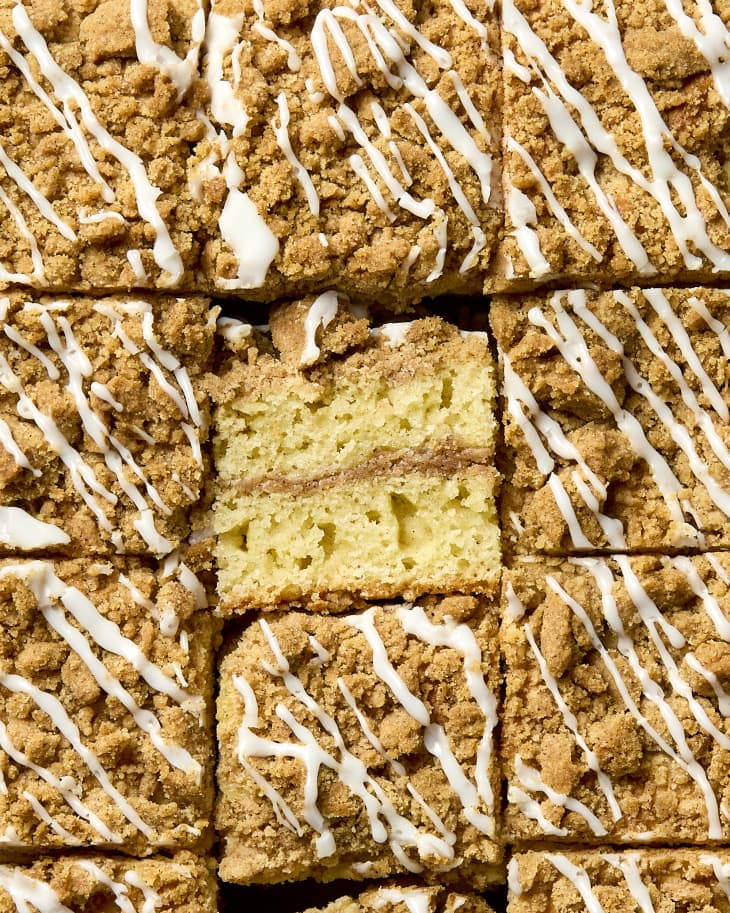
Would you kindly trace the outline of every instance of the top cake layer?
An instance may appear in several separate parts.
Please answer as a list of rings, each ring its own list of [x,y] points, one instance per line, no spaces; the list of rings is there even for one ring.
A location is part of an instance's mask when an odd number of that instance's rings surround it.
[[[730,89],[723,66],[730,14],[722,4],[688,5],[649,0],[591,5],[567,0],[506,0],[502,7],[504,46],[504,164],[506,228],[501,268],[510,288],[555,280],[564,285],[591,280],[604,286],[666,283],[671,280],[708,281],[730,271],[730,193],[726,165],[730,152]]]
[[[210,91],[208,140],[198,145],[190,174],[202,201],[218,207],[220,236],[206,245],[202,274],[215,289],[271,300],[337,285],[344,291],[397,304],[448,291],[480,292],[501,221],[498,165],[499,107],[498,27],[495,14],[485,0],[467,5],[438,0],[426,7],[403,2],[355,3],[248,3],[241,0],[215,0],[208,20],[204,73]]]
[[[343,297],[329,291],[315,300],[308,299],[274,309],[270,319],[275,352],[268,342],[251,333],[223,364],[215,387],[217,432],[215,458],[220,479],[252,484],[266,477],[320,478],[378,459],[385,465],[405,458],[490,461],[494,460],[496,383],[486,333],[467,334],[437,318],[370,328],[368,319],[351,314]]]
[[[0,284],[18,283],[58,290],[145,287],[177,287],[190,282],[192,265],[199,258],[195,234],[201,223],[200,207],[192,202],[185,170],[193,142],[204,134],[193,104],[181,105],[181,99],[196,78],[199,46],[204,36],[204,13],[201,0],[153,0],[132,4],[118,0],[61,0],[55,3],[3,1],[0,5],[0,65],[3,69],[0,110],[3,139],[0,145],[0,211]]]

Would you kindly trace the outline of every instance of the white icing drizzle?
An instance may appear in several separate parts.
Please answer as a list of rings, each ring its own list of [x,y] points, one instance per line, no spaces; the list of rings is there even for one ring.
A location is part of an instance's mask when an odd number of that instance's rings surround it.
[[[543,89],[534,86],[533,94],[540,102],[558,141],[573,155],[579,171],[613,230],[621,246],[640,274],[649,275],[655,271],[642,245],[619,214],[617,206],[601,187],[595,174],[599,154],[608,156],[614,168],[629,179],[659,205],[687,269],[697,269],[703,265],[702,253],[716,271],[730,269],[730,254],[713,244],[699,205],[693,180],[700,186],[725,224],[730,226],[730,217],[718,190],[703,173],[699,159],[681,145],[664,121],[646,83],[629,65],[625,55],[613,1],[608,0],[601,15],[593,11],[590,5],[573,0],[564,0],[564,7],[602,52],[617,81],[635,109],[640,123],[650,178],[630,163],[620,150],[615,138],[603,125],[585,96],[571,85],[558,63],[511,0],[506,1],[503,13],[504,26],[517,40],[533,72],[543,84]],[[718,17],[708,16],[705,24],[712,27],[714,34],[703,35],[677,0],[668,0],[667,6],[686,36],[695,42],[712,67],[716,86],[720,86],[717,51],[722,44],[720,29],[727,34]],[[509,64],[509,70],[528,83],[526,68]]]
[[[215,151],[206,159],[204,179],[223,175],[228,192],[218,223],[222,239],[228,244],[238,263],[237,274],[232,278],[216,277],[218,287],[225,290],[258,288],[264,283],[270,266],[279,251],[279,242],[248,195],[239,189],[245,176],[237,162],[224,128],[219,134],[200,111],[198,117],[206,124]],[[208,18],[205,40],[205,73],[210,91],[212,116],[220,124],[231,129],[232,138],[242,135],[246,129],[249,118],[236,94],[235,87],[225,77],[225,58],[233,52],[232,61],[236,61],[235,48],[244,19],[243,13],[229,18],[212,12]],[[201,179],[199,173],[190,180],[194,190]],[[212,160],[219,155],[224,164],[221,168]]]
[[[386,345],[390,348],[397,348],[406,343],[409,330],[412,324],[409,320],[404,322],[390,323],[384,324],[371,330],[371,334],[381,336],[386,340]]]
[[[144,900],[139,913],[153,913],[162,902],[161,896],[143,880],[138,871],[130,870],[124,874],[124,880],[130,885],[136,888],[142,893]]]
[[[42,611],[57,619],[59,601],[74,618],[79,625],[91,635],[96,644],[105,651],[124,658],[152,689],[167,696],[200,722],[204,709],[202,696],[193,695],[182,689],[156,665],[148,659],[136,643],[122,634],[118,625],[101,614],[88,597],[79,590],[66,584],[56,575],[53,563],[49,561],[31,561],[23,563],[7,565],[0,570],[0,580],[6,577],[22,579],[33,593]],[[102,687],[106,688],[111,685],[108,680]]]
[[[14,548],[25,550],[48,548],[55,545],[64,545],[70,542],[70,536],[52,523],[44,522],[35,518],[19,507],[0,507],[0,544]]]
[[[545,858],[565,877],[569,879],[579,892],[585,905],[587,913],[604,913],[604,909],[596,895],[593,891],[589,877],[585,869],[574,864],[563,854],[546,853]]]
[[[634,853],[616,854],[605,853],[600,856],[611,865],[621,870],[632,897],[636,902],[641,913],[656,913],[647,885],[643,882],[638,865],[639,855]]]
[[[74,486],[96,518],[101,528],[108,532],[112,532],[112,525],[94,494],[113,505],[117,502],[116,496],[99,482],[90,466],[86,463],[80,453],[72,447],[51,417],[40,412],[22,388],[19,378],[13,372],[4,355],[0,354],[0,385],[17,396],[18,402],[16,409],[21,418],[33,421],[43,434],[50,447],[59,457],[67,468]]]
[[[232,681],[244,702],[244,712],[238,732],[237,755],[238,760],[246,772],[254,781],[263,794],[269,799],[278,821],[284,826],[301,837],[305,832],[297,817],[283,798],[249,762],[247,757],[299,757],[298,753],[287,754],[288,745],[282,745],[255,735],[251,730],[259,728],[260,724],[257,701],[253,690],[244,677],[234,675]]]
[[[493,798],[489,777],[489,764],[492,748],[492,734],[496,721],[496,700],[486,686],[481,669],[481,654],[473,634],[466,625],[456,625],[450,620],[439,626],[431,625],[422,608],[414,606],[408,609],[398,609],[398,616],[404,630],[424,642],[440,646],[448,646],[464,656],[464,670],[469,692],[485,717],[485,729],[477,751],[476,779],[477,788],[470,782],[453,754],[443,727],[433,723],[426,705],[410,691],[389,660],[386,649],[374,623],[375,608],[371,608],[361,614],[347,617],[345,621],[365,636],[372,653],[374,673],[387,685],[406,712],[424,727],[424,746],[438,760],[449,783],[461,802],[465,818],[479,830],[489,835],[494,834],[494,817],[479,810],[480,804],[491,810]]]
[[[79,223],[83,225],[90,224],[98,224],[108,219],[126,224],[127,220],[119,213],[113,210],[103,210],[96,213],[88,213],[83,207],[77,216]]]
[[[316,333],[319,328],[325,329],[336,316],[339,304],[339,294],[334,291],[328,291],[318,296],[309,309],[303,323],[304,335],[304,344],[299,360],[300,366],[304,367],[314,364],[320,356],[320,349],[316,342]]]
[[[387,752],[378,738],[372,730],[367,720],[362,712],[358,707],[355,700],[345,682],[341,677],[338,677],[337,684],[346,702],[355,715],[362,730],[367,739],[376,751],[386,760],[397,776],[407,776],[406,770],[402,763],[392,758]]]
[[[718,701],[718,708],[723,717],[730,718],[730,697],[724,689],[717,675],[701,665],[694,654],[689,653],[685,655],[684,659],[688,666],[703,677],[712,687]]]
[[[633,415],[621,407],[611,387],[591,357],[586,339],[570,312],[581,319],[621,360],[627,382],[631,389],[645,399],[686,457],[693,475],[705,488],[714,504],[726,513],[730,512],[730,494],[715,478],[701,457],[687,427],[675,417],[671,409],[626,355],[622,344],[589,309],[585,292],[554,293],[549,301],[555,318],[550,320],[544,310],[534,306],[529,312],[530,322],[547,334],[569,366],[613,416],[617,427],[626,437],[635,453],[647,464],[672,521],[673,541],[678,545],[695,547],[703,542],[701,518],[694,506],[685,496],[685,488],[661,453],[651,444],[643,427]],[[543,413],[534,397],[512,369],[508,358],[502,353],[508,412],[523,432],[541,473],[548,475],[554,471],[554,459],[537,434],[540,429],[557,455],[579,463],[580,477],[574,474],[573,478],[583,502],[595,516],[611,546],[616,549],[626,548],[621,525],[615,518],[607,518],[599,511],[606,496],[605,488],[593,474],[587,474],[585,464],[573,445],[568,444],[558,425]],[[730,468],[730,453],[710,415],[699,403],[680,368],[660,345],[628,295],[617,291],[613,296],[631,315],[644,342],[667,369],[679,387],[682,398],[715,454],[725,467]],[[678,320],[667,311],[667,302],[662,293],[650,292],[651,302],[671,330],[687,361],[700,379],[705,394],[720,414],[719,395],[691,348],[686,331],[678,331]],[[595,547],[578,528],[568,495],[552,477],[548,480],[567,524],[573,526],[573,543],[578,548]],[[527,407],[531,421],[524,414],[523,407]],[[589,484],[587,489],[580,476]]]
[[[31,877],[23,872],[19,867],[0,866],[0,884],[10,897],[18,913],[32,913],[32,909],[40,913],[74,913],[66,905],[62,904],[58,895],[48,884]]]
[[[508,886],[511,896],[518,897],[523,893],[523,891],[519,875],[519,863],[516,857],[512,857],[508,862],[507,868]]]
[[[304,789],[304,816],[310,826],[319,833],[316,843],[318,856],[332,855],[336,847],[332,831],[316,806],[317,790],[317,770],[323,764],[336,771],[342,781],[364,803],[369,819],[373,839],[380,843],[388,841],[392,851],[412,872],[420,871],[422,867],[408,858],[404,851],[407,846],[415,846],[420,855],[437,854],[447,861],[453,859],[453,849],[444,841],[432,835],[422,835],[412,823],[399,814],[378,783],[367,771],[363,763],[347,749],[337,723],[307,693],[300,680],[289,671],[287,662],[268,624],[263,619],[260,623],[277,662],[277,666],[263,665],[269,673],[281,678],[288,691],[312,713],[324,729],[333,739],[342,759],[339,763],[320,745],[311,731],[298,722],[290,711],[281,704],[277,707],[277,715],[300,741],[306,753],[307,778]]]
[[[533,177],[537,182],[552,214],[560,222],[567,234],[598,262],[602,259],[600,252],[581,235],[556,197],[546,178],[529,152],[512,137],[506,134],[506,149],[519,155]],[[515,235],[528,262],[532,268],[532,263],[528,254],[530,248],[525,249],[520,241],[524,242],[528,238],[522,238],[517,234],[520,224],[510,210],[510,217],[516,227]],[[537,225],[536,211],[529,198],[525,198],[532,208],[529,212],[533,218],[528,224]],[[536,244],[539,250],[539,240],[536,234],[534,241],[530,239],[531,244]],[[550,272],[549,264],[545,261],[546,267],[543,272]],[[513,58],[512,51],[507,51]]]
[[[100,399],[112,406],[117,412],[122,412],[123,408],[122,404],[115,400],[106,386],[94,380],[90,385],[91,392]]]
[[[57,606],[42,605],[41,610],[49,626],[54,629],[82,660],[101,689],[120,702],[130,714],[140,730],[145,732],[156,749],[172,766],[182,771],[197,783],[201,781],[202,767],[183,747],[167,740],[162,733],[162,727],[155,713],[140,707],[126,688],[108,670],[104,663],[96,657],[87,638],[68,622],[62,609]]]
[[[222,317],[217,319],[216,331],[227,343],[241,343],[246,339],[250,338],[253,332],[253,328],[250,324],[231,318]]]
[[[634,604],[666,671],[673,692],[683,698],[700,727],[712,737],[725,751],[730,751],[730,738],[713,723],[702,705],[695,697],[689,684],[683,679],[675,662],[656,627],[661,627],[662,632],[674,648],[683,648],[686,644],[683,636],[665,620],[654,603],[642,587],[626,556],[615,556],[620,569],[628,592]]]
[[[507,792],[507,799],[510,805],[516,806],[523,815],[532,820],[536,821],[542,832],[548,836],[563,837],[569,836],[568,828],[555,826],[544,814],[540,804],[514,783],[510,783]]]
[[[505,71],[518,78],[522,82],[528,85],[532,82],[532,74],[528,68],[519,63],[511,48],[505,47],[502,53],[502,60]]]
[[[28,195],[43,216],[56,227],[65,238],[72,241],[76,241],[76,235],[72,228],[59,217],[48,200],[35,186],[18,165],[9,158],[2,145],[0,143],[0,162],[8,175],[24,193]]]
[[[679,388],[681,398],[690,411],[714,452],[726,469],[730,470],[730,453],[710,415],[699,403],[678,364],[667,355],[629,297],[620,291],[613,294],[630,313],[645,343],[655,357],[661,361]],[[726,515],[730,516],[730,495],[711,474],[706,465],[698,455],[688,429],[675,419],[671,409],[662,398],[655,393],[646,379],[639,377],[633,366],[626,362],[625,372],[632,388],[643,395],[668,428],[673,439],[686,455],[693,474],[706,488],[712,500]],[[680,320],[672,311],[666,298],[660,290],[646,290],[642,293],[660,315],[672,334],[674,342],[678,344],[689,367],[700,380],[704,394],[725,424],[728,419],[728,410],[720,393],[707,375],[691,345],[690,339]]]
[[[232,137],[240,136],[245,132],[249,119],[231,84],[225,77],[224,60],[236,44],[244,19],[243,13],[233,17],[227,17],[212,11],[207,18],[205,41],[205,65],[204,70],[210,93],[210,108],[213,118],[219,123],[232,128]]]
[[[730,360],[730,330],[719,320],[711,315],[704,301],[696,296],[692,295],[687,297],[687,303],[700,315],[707,325],[717,336],[724,354]],[[723,293],[727,296],[727,292]]]
[[[381,910],[387,905],[403,904],[410,913],[429,913],[430,906],[431,892],[429,888],[408,887],[404,888],[387,888],[383,887],[378,890],[369,901],[376,910]]]
[[[700,854],[700,862],[704,865],[711,866],[719,885],[730,902],[730,864],[722,861],[719,857],[711,854]]]
[[[297,719],[291,709],[279,703],[275,715],[289,728],[296,742],[273,741],[253,732],[261,727],[256,697],[250,684],[240,675],[232,680],[243,700],[244,712],[238,735],[238,759],[272,805],[279,822],[302,836],[304,827],[283,798],[249,763],[249,758],[286,757],[299,759],[306,771],[301,819],[316,832],[315,845],[319,856],[331,855],[336,849],[333,832],[317,806],[318,772],[323,765],[336,773],[345,786],[363,803],[375,842],[387,842],[399,862],[409,871],[418,872],[423,867],[406,852],[414,847],[420,857],[438,858],[440,867],[455,865],[453,846],[456,838],[412,784],[404,784],[438,832],[425,833],[399,814],[378,783],[345,744],[337,722],[309,695],[300,679],[293,674],[272,629],[265,620],[259,620],[275,662],[261,661],[267,673],[280,680],[292,697],[314,718],[333,742],[337,752],[327,751],[319,742],[314,731]],[[487,833],[493,828],[493,819],[477,809],[491,794],[489,775],[494,699],[485,686],[477,642],[468,627],[448,620],[442,625],[432,625],[421,611],[404,608],[397,611],[405,631],[436,646],[446,646],[462,654],[468,688],[479,708],[490,717],[485,722],[485,732],[478,750],[476,786],[469,781],[453,755],[442,727],[432,723],[426,706],[411,692],[391,665],[372,621],[372,613],[347,617],[344,621],[364,634],[372,651],[376,673],[391,689],[402,706],[423,725],[425,746],[439,761],[452,788],[461,799],[465,818]],[[389,755],[356,702],[345,680],[340,677],[336,684],[370,745],[386,760],[397,778],[407,777],[404,766]]]
[[[409,634],[430,645],[450,648],[463,656],[463,669],[468,691],[480,710],[485,721],[484,728],[477,751],[475,775],[478,793],[485,806],[491,809],[494,804],[494,797],[489,777],[493,748],[493,733],[498,721],[497,700],[487,686],[482,665],[481,649],[472,630],[465,624],[458,624],[448,617],[438,626],[429,621],[422,607],[413,605],[410,609],[399,608],[398,615],[404,630]],[[466,817],[480,829],[486,826],[488,834],[493,831],[493,823],[486,824],[482,815],[474,820],[475,814],[465,805]],[[465,791],[462,784],[459,793],[464,805]],[[475,809],[477,805],[472,795],[471,802]]]
[[[279,114],[279,126],[274,128],[274,132],[278,145],[289,163],[296,179],[300,185],[306,197],[311,213],[315,216],[319,216],[320,204],[319,197],[310,175],[298,159],[292,148],[288,130],[290,120],[289,109],[286,94],[282,91],[277,97],[277,102]]]
[[[344,130],[338,119],[333,115],[328,115],[328,122],[333,131],[339,139],[344,143],[346,139],[346,135]]]
[[[727,422],[730,418],[730,413],[721,393],[717,388],[705,370],[699,357],[694,350],[688,333],[678,316],[674,312],[664,292],[660,289],[647,289],[642,291],[643,297],[648,301],[670,331],[673,341],[679,348],[685,361],[700,382],[704,394],[720,418]],[[679,386],[682,398],[695,414],[705,415],[704,410],[700,410],[693,393],[684,380],[683,375],[678,367],[661,348],[645,322],[639,318],[638,313],[635,309],[630,311],[642,333],[642,337],[654,355],[660,358]],[[726,464],[730,469],[730,456]]]
[[[606,499],[607,491],[600,479],[588,466],[579,450],[567,437],[557,421],[542,411],[535,397],[512,367],[509,357],[504,352],[500,352],[500,359],[503,367],[504,391],[507,401],[507,411],[520,429],[535,460],[538,470],[546,476],[558,507],[568,526],[574,548],[589,548],[593,546],[583,533],[568,494],[560,478],[554,473],[555,461],[542,441],[543,436],[554,454],[577,464],[580,474],[574,473],[572,478],[585,504],[594,515],[612,547],[619,550],[626,547],[621,520],[607,516],[601,512],[600,506]],[[530,416],[525,415],[525,408]]]
[[[93,308],[106,317],[112,325],[112,335],[119,339],[126,351],[139,359],[142,364],[152,375],[162,391],[174,404],[184,419],[190,419],[195,427],[184,421],[182,427],[190,445],[192,456],[199,466],[203,465],[198,429],[205,425],[196,400],[191,378],[187,370],[172,353],[162,348],[155,335],[152,308],[148,302],[136,301],[115,302],[117,303],[99,302]],[[125,332],[123,324],[124,318],[141,319],[143,338],[152,355],[140,349]],[[134,428],[147,443],[157,443],[144,429]],[[150,496],[160,506],[148,483],[144,482]],[[174,381],[168,380],[165,371],[171,373]],[[141,472],[136,472],[142,480]]]
[[[537,662],[542,677],[562,717],[566,728],[570,731],[583,754],[586,765],[596,776],[600,788],[607,802],[614,821],[620,820],[623,816],[620,806],[615,796],[612,782],[608,776],[602,769],[595,753],[588,745],[584,737],[579,731],[577,718],[568,706],[559,689],[557,680],[548,669],[547,664],[538,646],[530,624],[526,622],[522,627],[531,650]]]
[[[182,260],[172,241],[168,230],[155,202],[162,191],[150,182],[143,161],[133,152],[124,146],[107,131],[95,116],[89,100],[78,83],[68,74],[60,68],[51,54],[43,37],[34,27],[23,4],[18,0],[12,11],[13,25],[30,53],[35,59],[43,75],[50,83],[56,96],[63,104],[66,118],[75,117],[72,106],[77,106],[81,122],[86,130],[108,154],[117,160],[128,173],[133,186],[139,213],[142,219],[150,225],[155,233],[153,257],[163,273],[161,283],[170,286],[178,284],[183,274]],[[111,203],[114,198],[113,193],[107,193],[104,198]],[[89,172],[88,157],[84,165]]]
[[[438,211],[439,220],[435,223],[433,231],[439,248],[437,253],[434,267],[426,279],[427,283],[433,282],[442,275],[447,251],[448,237],[448,217],[442,210]]]
[[[515,592],[512,581],[507,581],[505,592],[506,590],[507,604],[505,614],[506,619],[516,621],[524,617],[527,610]]]
[[[178,101],[180,101],[189,88],[197,73],[200,45],[204,36],[205,16],[201,0],[197,0],[197,8],[192,21],[192,34],[193,44],[183,60],[170,48],[154,41],[148,21],[148,0],[131,0],[130,5],[131,22],[135,32],[136,53],[140,62],[154,67],[167,76],[176,88]]]
[[[259,288],[264,284],[268,270],[279,250],[279,241],[259,213],[255,204],[246,193],[242,193],[234,184],[228,183],[228,195],[218,222],[223,240],[228,243],[237,259],[239,266],[237,275],[232,279],[218,278],[217,283],[221,289],[248,289]]]
[[[699,597],[706,613],[711,620],[719,636],[726,642],[730,642],[730,622],[726,617],[717,601],[710,592],[706,584],[701,578],[690,558],[680,556],[669,560],[671,564],[684,575],[695,595]],[[730,580],[725,577],[724,583],[730,586]]]
[[[406,103],[404,107],[416,124],[444,174],[453,196],[461,210],[471,225],[474,244],[467,256],[460,266],[460,272],[466,272],[476,261],[478,254],[486,244],[486,237],[479,225],[479,221],[472,207],[457,181],[445,157],[432,137],[425,121],[416,111],[411,104]],[[488,202],[488,193],[484,201]]]
[[[78,123],[75,113],[66,100],[63,101],[63,113],[55,104],[35,78],[28,62],[12,45],[6,36],[0,30],[0,45],[15,66],[20,72],[35,95],[45,106],[55,121],[75,147],[80,160],[86,172],[100,189],[103,199],[108,203],[112,203],[115,198],[114,193],[100,173],[83,131]],[[83,223],[83,219],[87,217],[85,207],[79,213],[79,221]],[[120,214],[115,214],[123,219]]]
[[[608,832],[601,822],[585,804],[574,798],[561,793],[549,786],[540,776],[539,771],[525,763],[518,753],[514,759],[514,772],[522,785],[532,792],[542,792],[549,798],[552,803],[577,814],[585,820],[595,836],[606,836]],[[563,830],[562,836],[567,836],[567,829],[559,829],[554,830]]]
[[[116,905],[122,913],[138,913],[128,897],[128,888],[125,884],[115,881],[108,875],[97,865],[89,860],[80,860],[76,864],[94,877],[99,882],[111,890],[114,896]]]
[[[259,33],[261,36],[283,48],[287,53],[287,61],[289,69],[293,72],[299,71],[301,67],[301,59],[293,45],[289,42],[278,35],[269,27],[265,25],[266,18],[263,0],[253,0],[253,6],[258,18],[257,22],[253,24],[253,30]]]
[[[147,278],[147,274],[142,262],[140,251],[136,249],[131,249],[127,251],[127,259],[138,282],[142,282]]]
[[[535,229],[538,224],[537,212],[534,205],[527,195],[509,183],[507,178],[506,206],[509,217],[514,227],[511,232],[516,239],[530,269],[530,277],[538,279],[550,273],[550,266],[542,252],[538,235]]]
[[[316,657],[311,661],[316,665],[321,665],[329,661],[332,655],[313,635],[309,635],[308,639],[311,647]]]
[[[37,798],[28,791],[23,791],[22,796],[31,806],[38,817],[63,839],[65,845],[72,846],[77,846],[82,845],[82,841],[72,834],[66,829],[52,816],[47,811]]]
[[[704,557],[710,564],[720,580],[727,586],[730,586],[730,574],[719,561],[716,555],[708,552]]]
[[[40,284],[45,283],[45,272],[42,257],[36,240],[29,228],[22,214],[9,197],[2,187],[0,187],[0,199],[14,218],[19,234],[27,243],[29,247],[33,269],[32,278]],[[0,266],[0,277],[5,282],[10,283],[17,282],[21,284],[31,284],[31,277],[25,274],[11,273]]]
[[[169,515],[171,511],[161,499],[157,491],[134,460],[130,451],[109,431],[99,414],[93,408],[84,389],[84,383],[92,374],[91,364],[75,338],[70,322],[61,313],[64,303],[52,305],[28,304],[24,307],[27,312],[36,314],[46,333],[50,345],[66,370],[68,378],[66,390],[71,394],[85,430],[100,450],[108,468],[115,477],[121,489],[139,512],[139,519],[133,522],[146,544],[158,553],[164,554],[172,548],[172,543],[157,532],[151,510],[139,489],[129,478],[128,469],[142,482],[149,498],[163,514]],[[117,498],[99,482],[93,470],[63,436],[51,416],[41,413],[24,392],[4,357],[0,357],[0,364],[5,370],[0,382],[18,397],[18,411],[22,418],[31,418],[43,433],[49,445],[69,469],[74,486],[97,517],[102,528],[111,531],[111,523],[91,492],[102,496],[113,505]],[[158,376],[157,367],[144,352],[139,357]],[[61,327],[64,339],[59,334],[56,324]],[[59,316],[54,321],[53,312]]]

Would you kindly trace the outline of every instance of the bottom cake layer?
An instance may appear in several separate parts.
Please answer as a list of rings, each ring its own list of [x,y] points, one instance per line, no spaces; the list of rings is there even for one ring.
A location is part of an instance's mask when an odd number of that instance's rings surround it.
[[[426,592],[490,592],[497,587],[500,565],[499,533],[494,504],[497,475],[491,467],[475,466],[443,477],[417,473],[353,480],[298,490],[240,492],[231,487],[219,497],[214,521],[218,537],[219,588],[222,611],[234,611],[284,602],[338,608],[363,600],[390,598],[401,595],[408,600]]]
[[[682,911],[686,913],[727,913],[730,909],[730,851],[667,848],[617,852],[613,850],[555,852],[529,852],[517,855],[510,861],[508,913],[611,913]]]

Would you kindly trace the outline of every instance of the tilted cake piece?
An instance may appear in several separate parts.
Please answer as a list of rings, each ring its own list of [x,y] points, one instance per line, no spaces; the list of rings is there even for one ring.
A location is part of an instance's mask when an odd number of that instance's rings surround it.
[[[506,446],[502,516],[505,544],[521,553],[568,553],[596,549],[657,551],[730,547],[730,298],[726,291],[702,289],[650,289],[600,293],[584,291],[557,292],[547,296],[496,300],[490,318],[500,351]]]
[[[0,554],[28,550],[83,555],[112,552],[163,555],[175,549],[191,532],[191,510],[200,500],[208,467],[200,445],[207,439],[209,407],[201,382],[210,358],[215,320],[204,299],[27,299],[19,293],[0,299]]]
[[[668,2],[632,2],[609,0],[600,7],[571,0],[507,0],[502,5],[504,68],[504,186],[506,221],[500,266],[508,288],[523,288],[550,281],[566,285],[592,281],[604,286],[711,281],[730,272],[730,191],[726,169],[730,151],[730,89],[725,71],[723,48],[730,37],[730,14],[722,3],[710,2],[702,6]]]
[[[161,847],[206,847],[212,802],[212,653],[216,645],[217,625],[211,615],[203,586],[185,563],[171,559],[159,567],[130,559],[126,562],[52,561],[0,562],[0,775],[0,852],[95,846],[146,856]]]
[[[331,292],[314,301],[291,304],[272,316],[272,333],[280,358],[265,339],[257,345],[255,334],[238,342],[238,354],[222,367],[213,398],[217,399],[215,455],[219,483],[213,523],[218,536],[219,594],[224,612],[291,601],[334,610],[359,601],[430,592],[483,592],[493,589],[500,571],[499,538],[494,499],[497,476],[493,464],[495,425],[493,410],[495,386],[492,362],[485,333],[464,334],[435,317],[368,331],[368,320],[353,317]]]
[[[725,849],[711,850],[669,848],[635,850],[620,852],[607,848],[599,851],[531,852],[515,855],[510,862],[508,913],[598,913],[623,913],[630,910],[681,910],[685,913],[725,913],[730,907],[730,853]]]
[[[372,3],[248,3],[241,0],[213,0],[207,28],[204,73],[210,92],[208,138],[197,146],[190,179],[202,202],[218,209],[218,235],[205,246],[202,273],[209,288],[237,292],[261,301],[322,290],[336,284],[345,291],[400,307],[420,298],[451,291],[479,293],[491,263],[501,221],[501,189],[498,163],[500,107],[497,18],[491,3],[481,0],[467,4],[437,0],[426,9],[402,0]]]
[[[93,913],[100,910],[122,910],[131,913],[217,913],[217,889],[215,879],[206,863],[188,852],[181,852],[169,859],[153,858],[139,860],[110,856],[57,856],[39,859],[30,864],[19,866],[0,865],[0,913],[26,913],[31,908],[43,913]]]
[[[134,287],[175,288],[190,284],[201,251],[197,234],[206,220],[204,210],[193,198],[187,179],[187,163],[195,141],[204,136],[204,126],[195,114],[203,99],[181,102],[197,78],[199,51],[205,28],[204,0],[59,0],[50,4],[33,0],[2,0],[0,7],[0,59],[3,69],[0,111],[3,139],[0,149],[0,287],[18,283],[55,290],[122,290]]]
[[[499,880],[502,874],[496,817],[500,806],[498,773],[493,746],[499,681],[495,609],[472,597],[426,597],[420,603],[372,607],[360,614],[331,617],[292,611],[256,621],[231,646],[222,663],[219,702],[219,801],[216,820],[224,845],[220,874],[224,880],[242,883],[274,883],[311,877],[326,881],[344,877],[358,880],[408,872],[438,883],[465,881],[481,887]]]
[[[488,904],[479,895],[458,893],[445,887],[385,882],[383,885],[365,890],[356,897],[342,897],[317,910],[310,908],[304,913],[417,913],[454,913],[458,910],[462,913],[493,913]]]
[[[501,643],[505,664],[506,695],[502,734],[503,766],[508,781],[507,838],[510,842],[543,839],[587,843],[716,843],[730,839],[730,553],[720,552],[699,557],[632,557],[525,560],[504,574]]]

